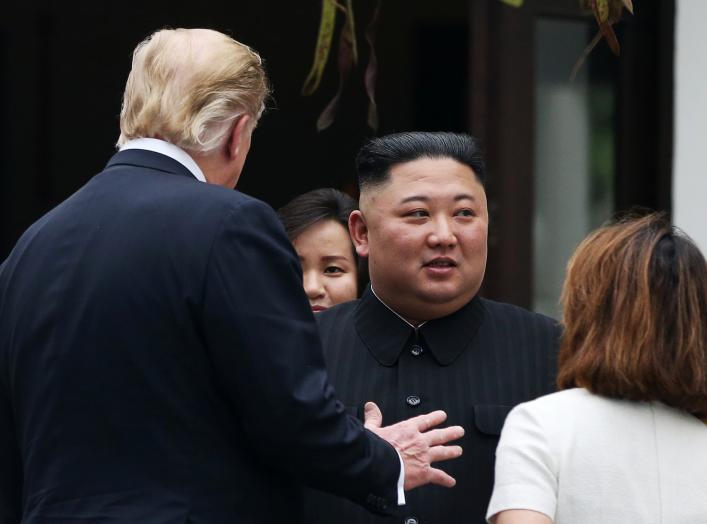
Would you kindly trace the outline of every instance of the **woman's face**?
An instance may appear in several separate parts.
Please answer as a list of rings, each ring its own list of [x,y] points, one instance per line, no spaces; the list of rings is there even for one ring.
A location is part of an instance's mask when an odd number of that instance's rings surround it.
[[[307,228],[294,239],[293,244],[299,256],[303,272],[303,284],[311,306],[314,312],[321,311],[337,304],[357,298],[357,273],[352,244],[347,230],[340,224],[333,220],[322,220]]]

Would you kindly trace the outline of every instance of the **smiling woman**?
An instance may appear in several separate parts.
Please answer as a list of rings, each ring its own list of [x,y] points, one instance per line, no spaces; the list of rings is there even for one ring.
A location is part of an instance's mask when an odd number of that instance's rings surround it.
[[[356,202],[349,196],[333,188],[323,188],[300,195],[281,208],[278,213],[288,235],[299,257],[303,273],[303,285],[313,311],[318,312],[340,303],[355,299],[358,295],[359,283],[364,284],[365,267],[359,267],[359,261],[348,233],[348,217],[357,207]]]

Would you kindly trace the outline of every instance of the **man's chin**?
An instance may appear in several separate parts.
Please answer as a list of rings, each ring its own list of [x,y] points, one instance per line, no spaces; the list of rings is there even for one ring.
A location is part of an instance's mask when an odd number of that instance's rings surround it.
[[[439,304],[454,300],[459,297],[468,293],[468,289],[460,285],[460,282],[453,282],[451,281],[443,282],[427,281],[419,287],[417,295],[420,299],[433,304]]]
[[[467,289],[461,290],[457,288],[451,289],[438,289],[428,289],[419,294],[418,297],[420,300],[433,306],[442,306],[447,305],[452,306],[460,303],[464,304],[473,298],[474,293]]]

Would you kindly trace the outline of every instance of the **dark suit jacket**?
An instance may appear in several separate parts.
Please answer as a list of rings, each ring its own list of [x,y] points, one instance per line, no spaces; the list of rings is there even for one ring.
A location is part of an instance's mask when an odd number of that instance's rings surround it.
[[[328,383],[315,323],[302,289],[300,264],[274,213],[267,205],[234,191],[198,182],[181,164],[161,154],[128,149],[115,155],[103,172],[28,229],[0,269],[0,523],[109,523],[113,524],[298,522],[301,517],[301,482],[316,485],[381,511],[395,498],[400,462],[393,448],[346,415]]]
[[[330,376],[338,397],[355,413],[361,417],[365,401],[373,400],[381,407],[384,425],[390,424],[417,414],[443,408],[448,414],[447,424],[462,425],[466,433],[460,443],[463,447],[462,458],[438,465],[456,478],[457,484],[452,490],[431,485],[406,493],[407,504],[393,521],[410,524],[480,524],[485,522],[484,516],[492,491],[495,450],[505,417],[513,406],[552,391],[555,372],[555,356],[559,334],[558,326],[553,320],[508,304],[497,303],[477,297],[452,315],[425,323],[416,332],[381,303],[368,288],[360,300],[341,305],[316,315],[319,326]],[[381,518],[369,515],[344,501],[311,492],[307,501],[307,523],[381,523]]]

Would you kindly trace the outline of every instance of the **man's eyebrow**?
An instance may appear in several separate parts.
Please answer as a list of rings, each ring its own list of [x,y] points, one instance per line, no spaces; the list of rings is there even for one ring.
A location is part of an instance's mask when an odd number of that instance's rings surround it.
[[[401,200],[400,203],[403,204],[414,201],[430,202],[430,198],[426,196],[422,195],[412,195]]]
[[[476,201],[476,199],[473,195],[465,193],[461,193],[463,194],[459,194],[454,197],[454,200],[457,201],[468,199],[469,200]]]
[[[400,203],[403,204],[415,201],[428,202],[431,200],[429,197],[422,195],[412,195],[401,200]],[[465,200],[469,200],[476,201],[476,199],[473,195],[466,193],[461,193],[454,196],[453,200],[456,201]]]

